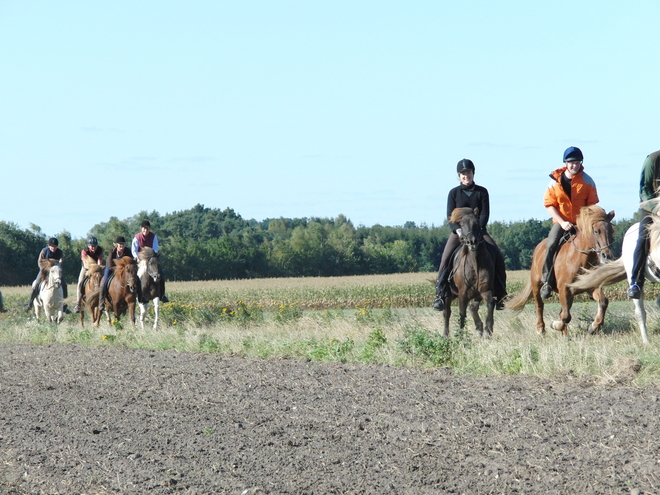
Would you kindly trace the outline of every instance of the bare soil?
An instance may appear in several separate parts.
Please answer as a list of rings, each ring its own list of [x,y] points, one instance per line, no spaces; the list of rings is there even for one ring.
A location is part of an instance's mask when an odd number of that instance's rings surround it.
[[[613,493],[658,493],[660,481],[659,389],[638,389],[619,384],[608,386],[568,376],[553,381],[526,377],[496,378],[455,377],[448,369],[423,370],[350,364],[248,359],[218,355],[57,345],[0,345],[0,493],[13,494],[209,494],[214,493],[247,494],[366,493],[370,494]]]

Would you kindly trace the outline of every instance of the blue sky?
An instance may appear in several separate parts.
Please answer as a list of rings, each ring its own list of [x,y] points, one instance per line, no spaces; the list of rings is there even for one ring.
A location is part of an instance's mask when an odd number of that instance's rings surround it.
[[[0,218],[27,229],[32,222],[50,236],[67,229],[75,237],[84,237],[93,226],[114,216],[123,219],[144,210],[165,213],[187,209],[199,203],[211,208],[232,208],[244,218],[347,216],[357,225],[443,224],[448,190],[457,184],[455,164],[464,157],[476,164],[476,182],[490,189],[492,222],[548,218],[541,201],[551,171],[560,166],[564,148],[574,145],[584,150],[586,170],[597,183],[602,207],[628,219],[636,212],[640,168],[646,154],[660,149],[657,117],[660,113],[657,60],[659,1],[462,1],[343,1],[65,2],[0,2],[0,159],[3,189],[0,198]]]

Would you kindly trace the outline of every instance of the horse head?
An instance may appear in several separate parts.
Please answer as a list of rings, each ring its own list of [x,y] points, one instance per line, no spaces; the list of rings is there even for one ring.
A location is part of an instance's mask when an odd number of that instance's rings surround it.
[[[479,212],[477,208],[473,210],[468,207],[454,209],[450,218],[450,222],[459,224],[461,232],[459,236],[461,243],[471,251],[475,251],[483,241],[483,235],[481,227],[478,221],[478,216]]]
[[[49,276],[48,280],[49,286],[53,286],[57,290],[62,284],[62,269],[59,263],[52,266],[49,271]]]
[[[604,209],[595,205],[582,207],[577,219],[577,226],[578,232],[582,232],[585,239],[584,252],[594,252],[598,257],[600,265],[615,258],[610,246],[614,243],[614,231],[611,222],[615,215],[614,211],[606,213]]]
[[[159,282],[160,278],[160,265],[158,253],[156,253],[153,249],[148,247],[143,247],[139,253],[140,261],[144,263],[146,267],[146,272],[149,277],[155,282]]]
[[[120,281],[122,286],[126,288],[129,292],[134,293],[136,292],[137,268],[136,264],[131,258],[123,257],[115,260],[116,269],[116,276]]]

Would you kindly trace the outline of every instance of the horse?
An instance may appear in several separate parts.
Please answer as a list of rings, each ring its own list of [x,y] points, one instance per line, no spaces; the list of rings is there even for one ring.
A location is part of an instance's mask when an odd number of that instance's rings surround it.
[[[494,261],[483,239],[480,226],[477,219],[478,209],[473,210],[468,207],[454,209],[448,222],[460,224],[461,233],[460,238],[461,246],[453,256],[450,290],[445,302],[444,315],[444,337],[449,337],[449,322],[451,314],[451,301],[458,297],[459,317],[459,323],[461,330],[465,326],[468,304],[476,327],[477,335],[486,338],[491,337],[493,330],[495,301],[493,297],[495,270]],[[485,300],[487,307],[487,315],[485,329],[478,312],[480,303]]]
[[[84,307],[89,311],[91,320],[94,325],[98,326],[100,319],[99,302],[99,295],[101,286],[101,282],[103,274],[103,268],[99,265],[95,261],[88,257],[86,261],[87,276],[84,282],[82,294],[83,302],[80,313],[80,323],[84,328]]]
[[[590,324],[587,331],[591,334],[601,331],[604,318],[609,302],[599,286],[590,290],[574,288],[569,285],[586,269],[600,265],[614,258],[610,247],[613,242],[613,229],[611,222],[615,215],[614,210],[607,214],[604,209],[596,205],[582,207],[577,218],[577,233],[569,237],[561,246],[556,255],[554,266],[556,285],[552,290],[558,292],[561,305],[560,319],[552,322],[552,328],[568,336],[568,324],[572,319],[570,311],[576,294],[590,291],[594,300],[598,303],[598,311],[594,319]],[[543,314],[544,302],[540,295],[542,270],[545,257],[547,239],[543,239],[535,248],[530,271],[530,278],[522,291],[506,303],[505,308],[517,311],[522,310],[530,298],[534,298],[537,316],[537,333],[544,336],[546,330]]]
[[[106,300],[109,309],[113,311],[117,320],[128,311],[132,325],[134,326],[136,321],[135,312],[135,308],[137,296],[137,264],[130,258],[125,257],[114,260],[114,275],[109,283]],[[111,320],[108,309],[106,312],[108,324],[111,324]],[[100,320],[100,311],[98,317]]]
[[[62,269],[58,261],[48,259],[40,262],[43,278],[39,285],[39,292],[33,303],[36,317],[38,320],[40,316],[40,308],[44,310],[45,319],[50,322],[59,323],[63,321],[63,305]]]
[[[161,274],[160,263],[158,254],[152,248],[144,247],[139,251],[138,276],[140,282],[143,302],[138,301],[140,309],[140,321],[142,329],[144,329],[144,322],[147,311],[148,301],[152,300],[154,308],[154,319],[153,328],[156,329],[159,321],[159,305],[162,294]]]
[[[631,226],[624,235],[621,257],[580,275],[571,286],[578,290],[589,290],[595,287],[607,286],[625,280],[630,280],[633,266],[633,257],[639,234],[639,222]],[[653,210],[652,223],[648,226],[650,247],[648,254],[645,272],[645,279],[653,283],[660,283],[660,232],[660,217],[657,216],[660,211],[660,199],[653,199],[643,203]],[[649,345],[643,290],[640,299],[633,299],[635,314],[643,343]],[[660,306],[660,296],[655,302]]]

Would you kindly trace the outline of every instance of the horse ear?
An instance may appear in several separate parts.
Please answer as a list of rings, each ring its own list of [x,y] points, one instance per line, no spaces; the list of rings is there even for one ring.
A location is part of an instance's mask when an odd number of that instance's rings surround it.
[[[609,221],[610,221],[614,218],[615,214],[615,212],[613,209],[607,216]]]
[[[478,208],[474,208],[474,211],[473,209],[475,216],[477,216],[478,218],[479,214],[479,208],[477,207]]]

